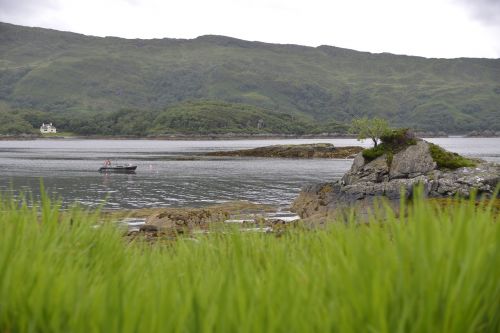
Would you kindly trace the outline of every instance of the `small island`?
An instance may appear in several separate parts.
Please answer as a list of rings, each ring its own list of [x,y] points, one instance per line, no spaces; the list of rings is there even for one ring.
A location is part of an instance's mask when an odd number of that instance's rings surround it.
[[[340,179],[324,183],[305,186],[292,205],[291,210],[303,218],[312,218],[322,222],[321,217],[331,217],[347,208],[355,208],[358,213],[367,214],[377,203],[378,199],[383,198],[397,210],[402,199],[410,201],[418,185],[423,195],[428,198],[467,198],[471,197],[484,198],[499,197],[495,190],[500,183],[500,165],[477,159],[471,159],[449,151],[417,137],[408,129],[392,129],[377,137],[382,142],[364,150],[355,157],[350,170]]]
[[[283,145],[275,145],[242,150],[226,151],[220,151],[207,153],[206,156],[225,156],[248,157],[260,157],[283,158],[354,158],[364,148],[356,146],[336,147],[332,144],[328,143],[317,143],[313,144]]]

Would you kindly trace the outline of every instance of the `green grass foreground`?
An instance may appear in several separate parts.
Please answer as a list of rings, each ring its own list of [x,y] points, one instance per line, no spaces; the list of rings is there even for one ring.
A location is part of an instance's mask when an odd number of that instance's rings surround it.
[[[206,234],[195,239],[182,238],[170,243],[128,242],[114,225],[109,223],[95,227],[100,215],[76,209],[61,215],[59,206],[44,198],[40,206],[33,208],[6,198],[0,200],[0,332],[370,332],[498,332],[500,327],[500,224],[491,207],[479,208],[472,201],[453,206],[441,207],[418,199],[403,219],[390,214],[383,222],[377,217],[368,225],[334,223],[324,230],[310,231],[291,229],[280,237],[270,234],[239,232]]]

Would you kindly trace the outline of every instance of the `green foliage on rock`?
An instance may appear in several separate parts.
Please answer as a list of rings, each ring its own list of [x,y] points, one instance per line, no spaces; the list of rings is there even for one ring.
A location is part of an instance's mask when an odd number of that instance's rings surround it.
[[[109,131],[107,126],[86,121],[97,115],[115,112],[122,109],[159,112],[167,107],[191,100],[214,100],[255,106],[263,110],[305,117],[320,122],[349,123],[352,119],[364,116],[391,119],[391,125],[432,131],[463,132],[474,130],[489,130],[500,131],[500,118],[498,114],[500,102],[500,59],[430,59],[389,54],[373,54],[328,46],[310,47],[251,42],[220,36],[203,36],[192,40],[176,39],[130,40],[109,37],[102,38],[38,28],[30,28],[0,23],[0,99],[15,109],[31,109],[72,115],[75,129],[81,121],[82,132]],[[143,132],[143,124],[133,128],[123,127],[124,131],[134,133]]]
[[[384,144],[380,144],[375,147],[364,149],[362,152],[362,154],[365,159],[366,160],[370,161],[375,159],[381,156],[388,151],[387,147]]]
[[[435,162],[436,162],[439,169],[452,169],[450,170],[457,169],[463,167],[472,167],[478,164],[475,161],[464,157],[456,153],[450,152],[445,150],[439,146],[435,144],[430,144],[429,150],[432,157]]]
[[[411,145],[415,145],[417,141],[414,135],[409,128],[402,128],[400,129],[387,130],[384,134],[380,136],[381,143],[373,148],[368,148],[363,150],[362,154],[364,158],[368,161],[373,160],[385,154],[387,158],[387,163],[390,167],[392,161],[393,155]]]
[[[380,137],[381,142],[388,146],[391,146],[396,149],[400,148],[404,148],[410,145],[416,144],[416,138],[413,132],[408,128],[400,128],[398,129],[394,129],[385,131]]]

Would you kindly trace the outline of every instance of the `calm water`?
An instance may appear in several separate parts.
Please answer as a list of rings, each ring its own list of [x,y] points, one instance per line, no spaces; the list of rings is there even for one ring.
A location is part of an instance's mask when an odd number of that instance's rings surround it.
[[[106,208],[136,208],[166,206],[198,206],[234,200],[247,200],[259,203],[269,203],[288,206],[304,184],[338,179],[350,166],[353,160],[336,160],[316,159],[312,160],[252,158],[223,158],[201,157],[200,153],[213,151],[251,148],[275,144],[294,144],[318,142],[329,142],[337,146],[360,145],[358,141],[349,139],[332,139],[310,140],[291,140],[180,141],[132,140],[45,140],[23,141],[0,141],[0,191],[29,191],[38,192],[41,177],[46,187],[51,193],[64,199],[65,203],[76,202],[92,207],[104,203]],[[429,140],[458,153],[500,163],[500,138],[440,138]],[[110,159],[117,163],[130,163],[138,165],[137,173],[132,175],[112,174],[101,174],[96,171],[105,159]],[[370,142],[366,141],[361,145],[370,146]]]

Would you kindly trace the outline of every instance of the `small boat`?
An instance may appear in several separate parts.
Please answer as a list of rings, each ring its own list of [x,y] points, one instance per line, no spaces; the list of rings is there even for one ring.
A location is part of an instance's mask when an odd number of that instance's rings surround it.
[[[118,165],[114,166],[106,166],[99,168],[99,170],[98,171],[102,173],[110,172],[119,173],[135,173],[137,166],[133,165],[124,165],[126,166],[121,165]]]

